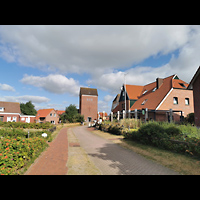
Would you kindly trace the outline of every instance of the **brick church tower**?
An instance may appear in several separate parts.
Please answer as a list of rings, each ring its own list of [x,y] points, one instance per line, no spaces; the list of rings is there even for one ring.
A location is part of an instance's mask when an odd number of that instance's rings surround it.
[[[86,88],[82,87],[80,88],[79,99],[79,113],[84,116],[85,121],[90,122],[91,122],[96,119],[97,119],[98,109],[98,94],[97,89],[91,88]]]

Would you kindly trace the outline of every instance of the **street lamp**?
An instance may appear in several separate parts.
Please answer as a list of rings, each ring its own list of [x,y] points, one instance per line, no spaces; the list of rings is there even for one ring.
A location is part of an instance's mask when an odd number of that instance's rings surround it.
[[[124,81],[125,85],[124,83],[125,87],[125,119],[126,117],[126,75],[129,73],[124,73]]]

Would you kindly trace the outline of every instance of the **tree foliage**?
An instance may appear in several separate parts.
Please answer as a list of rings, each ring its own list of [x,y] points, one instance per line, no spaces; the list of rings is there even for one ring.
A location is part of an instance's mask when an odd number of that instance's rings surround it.
[[[82,114],[81,116],[79,112],[78,114],[78,110],[75,105],[70,104],[68,107],[66,107],[65,113],[61,115],[60,120],[61,118],[62,122],[66,122],[67,121],[71,123],[84,121],[84,117]]]
[[[28,102],[24,104],[25,103],[21,103],[20,105],[20,108],[22,113],[26,115],[36,115],[37,113],[36,109],[35,111],[35,106],[33,105],[31,101]]]

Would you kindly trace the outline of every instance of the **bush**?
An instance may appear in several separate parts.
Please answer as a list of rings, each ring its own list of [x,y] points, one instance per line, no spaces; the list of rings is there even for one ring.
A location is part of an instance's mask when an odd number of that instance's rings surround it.
[[[29,129],[31,128],[38,129],[48,129],[53,127],[53,126],[50,122],[42,123],[33,123],[17,122],[0,122],[0,126],[2,127],[15,128],[20,128],[27,129],[25,128]]]
[[[166,127],[165,132],[168,134],[166,135],[172,136],[176,136],[181,134],[182,133],[180,129],[174,126],[172,126],[167,128]]]
[[[191,123],[189,124],[194,124],[194,113],[189,113],[186,118],[186,122]]]
[[[199,130],[197,128],[190,125],[184,126],[186,125],[176,126],[174,125],[176,124],[163,123],[153,122],[149,122],[149,123],[142,125],[138,131],[130,131],[125,134],[125,138],[141,142],[141,143],[153,145],[157,147],[181,153],[186,153],[190,155],[195,155],[200,156],[200,145]],[[192,135],[198,136],[198,138],[196,137],[192,137]]]
[[[35,155],[42,151],[42,150],[48,146],[48,145],[45,140],[37,137],[36,138],[32,138],[24,139],[20,137],[15,138],[11,138],[8,136],[0,139],[0,174],[2,175],[17,174],[17,171],[23,167],[30,160],[35,157]]]

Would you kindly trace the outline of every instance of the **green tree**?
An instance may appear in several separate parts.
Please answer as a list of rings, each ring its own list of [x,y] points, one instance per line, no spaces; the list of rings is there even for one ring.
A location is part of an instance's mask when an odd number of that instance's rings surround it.
[[[65,122],[66,120],[70,122],[71,123],[84,121],[84,116],[79,114],[78,111],[78,110],[75,105],[70,104],[68,107],[67,106],[65,112],[62,117],[62,121]]]
[[[25,103],[21,103],[20,105],[20,108],[22,113],[26,115],[36,115],[37,113],[36,109],[35,111],[35,106],[33,105],[31,101],[28,102],[24,104]]]

